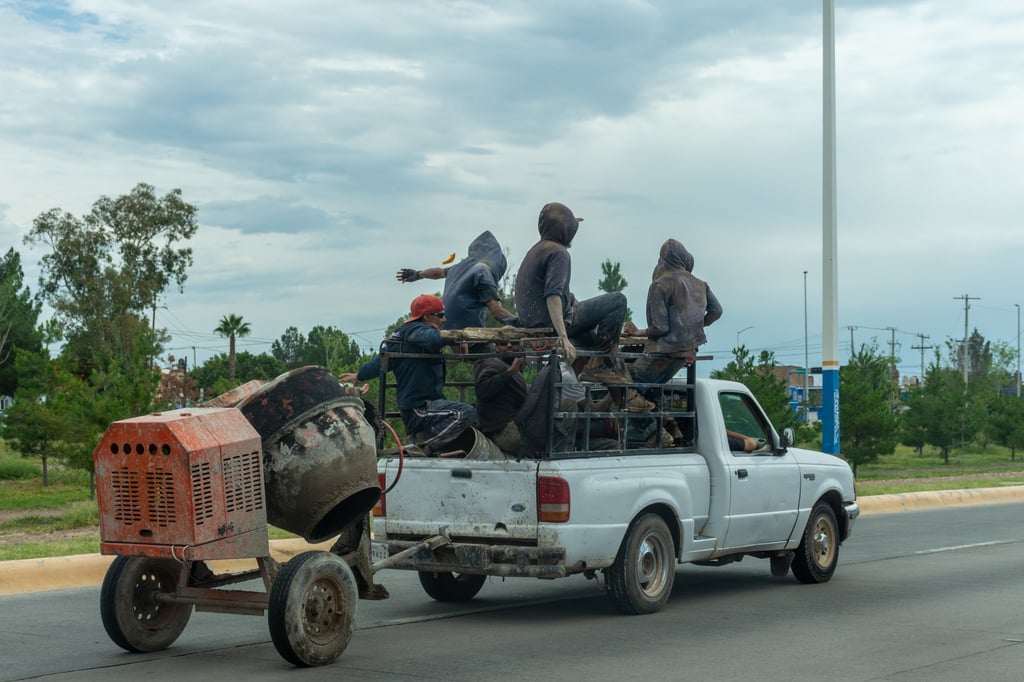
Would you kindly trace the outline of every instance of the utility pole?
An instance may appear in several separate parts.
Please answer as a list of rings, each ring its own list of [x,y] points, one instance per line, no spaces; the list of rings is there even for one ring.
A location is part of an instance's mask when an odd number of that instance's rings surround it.
[[[930,338],[929,336],[921,333],[916,334],[920,341],[920,345],[916,346],[912,346],[912,349],[919,349],[921,352],[921,370],[920,381],[923,383],[925,372],[924,350],[934,348],[930,345],[924,345],[925,340]]]
[[[890,347],[890,367],[891,401],[892,409],[895,406],[898,394],[898,389],[896,368],[895,361],[895,348],[896,344],[895,339],[896,327],[886,327],[891,333],[891,339],[889,343]]]
[[[954,298],[953,300],[962,299],[964,303],[964,311],[965,317],[963,342],[961,352],[961,358],[963,370],[963,378],[966,386],[969,380],[969,364],[968,341],[968,322],[969,300],[980,300],[980,297],[973,297],[966,294]]]
[[[854,340],[854,336],[853,332],[858,328],[855,326],[849,326],[847,327],[850,332],[850,337],[851,359],[855,353]]]

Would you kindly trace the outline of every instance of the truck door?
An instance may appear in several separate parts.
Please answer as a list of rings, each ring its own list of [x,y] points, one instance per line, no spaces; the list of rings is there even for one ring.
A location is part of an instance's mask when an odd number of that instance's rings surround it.
[[[769,422],[754,400],[744,393],[721,392],[719,398],[726,429],[721,435],[724,450],[727,454],[727,468],[729,475],[729,521],[724,545],[728,548],[760,547],[768,549],[776,545],[781,547],[789,538],[797,517],[800,488],[800,469],[792,454],[777,454],[772,451],[772,434]],[[745,451],[740,435],[753,439],[758,447],[753,451]]]

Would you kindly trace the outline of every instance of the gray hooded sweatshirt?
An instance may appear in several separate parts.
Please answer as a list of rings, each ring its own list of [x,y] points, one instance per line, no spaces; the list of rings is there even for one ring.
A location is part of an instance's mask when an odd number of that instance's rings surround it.
[[[694,259],[681,243],[671,238],[662,245],[659,260],[652,277],[653,281],[649,288],[647,303],[648,340],[646,347],[647,352],[672,353],[696,348],[706,342],[704,328],[720,318],[724,309],[706,283],[692,274]]]
[[[562,301],[562,309],[567,312],[577,300],[570,291],[571,261],[568,249],[579,227],[579,222],[569,208],[559,203],[549,203],[542,208],[538,221],[540,240],[528,251],[517,273],[515,292],[515,301],[521,327],[551,327],[552,323],[547,309],[546,298],[551,295],[559,295]]]

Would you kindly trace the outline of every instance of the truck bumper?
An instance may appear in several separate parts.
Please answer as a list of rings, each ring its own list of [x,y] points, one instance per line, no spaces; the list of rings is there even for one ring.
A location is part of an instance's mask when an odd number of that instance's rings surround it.
[[[424,547],[394,564],[390,568],[428,572],[448,572],[509,577],[559,578],[578,571],[568,570],[565,564],[565,549],[560,547],[539,548],[535,547],[507,545],[490,545],[455,542],[431,549]],[[391,556],[422,544],[416,541],[393,541],[375,542],[373,548],[375,559],[385,556]]]
[[[843,504],[843,510],[846,518],[844,523],[842,525],[843,531],[841,541],[845,541],[851,534],[854,524],[860,513],[859,507],[855,501]]]

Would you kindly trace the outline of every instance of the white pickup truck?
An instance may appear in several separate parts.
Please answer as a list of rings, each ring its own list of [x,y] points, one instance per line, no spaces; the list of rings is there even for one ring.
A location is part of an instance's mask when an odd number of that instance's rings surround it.
[[[777,434],[748,388],[736,382],[695,379],[692,369],[686,383],[677,385],[676,411],[611,415],[621,420],[675,418],[691,436],[682,446],[625,445],[616,450],[538,453],[535,458],[484,460],[465,458],[383,456],[377,465],[382,487],[386,492],[374,513],[374,555],[400,559],[393,568],[417,570],[426,593],[440,601],[472,600],[488,576],[556,578],[582,573],[591,578],[602,571],[607,595],[620,613],[639,614],[657,612],[670,597],[677,563],[719,566],[748,557],[769,558],[772,575],[783,576],[790,571],[803,584],[829,581],[837,565],[840,543],[848,537],[859,513],[851,468],[839,457],[792,447],[792,431]],[[726,429],[753,437],[761,446],[756,452],[731,451]],[[409,550],[429,536],[442,536],[446,542],[431,549]],[[582,419],[587,415],[555,412],[555,417]],[[393,557],[407,549],[405,558]]]

